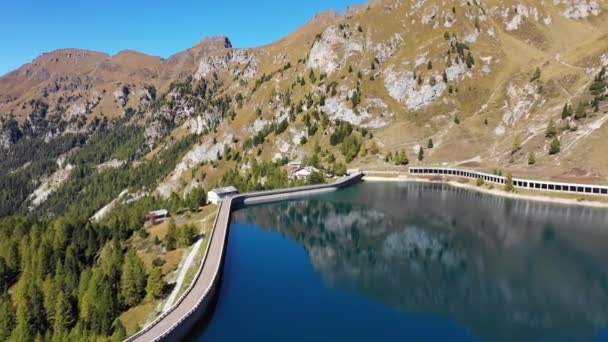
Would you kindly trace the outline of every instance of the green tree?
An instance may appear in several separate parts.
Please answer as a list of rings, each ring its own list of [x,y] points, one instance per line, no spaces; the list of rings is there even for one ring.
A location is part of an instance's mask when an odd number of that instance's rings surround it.
[[[556,136],[557,134],[557,130],[556,125],[553,119],[550,119],[546,130],[546,137],[548,138],[552,138]]]
[[[519,136],[516,136],[514,139],[511,151],[511,155],[513,155],[518,152],[521,148],[521,140]]]
[[[0,299],[0,340],[4,341],[8,341],[12,331],[15,326],[15,311],[9,296],[5,294]]]
[[[147,297],[151,299],[158,299],[163,296],[166,285],[162,271],[160,267],[154,267],[150,272],[147,282],[146,291]]]
[[[562,119],[565,119],[571,116],[572,116],[572,110],[568,103],[566,103],[563,108],[561,116]]]
[[[178,248],[182,248],[190,246],[193,242],[197,234],[196,229],[192,224],[187,224],[178,229]]]
[[[549,155],[554,155],[560,152],[561,148],[560,144],[560,140],[556,137],[554,137],[550,144],[549,149]]]
[[[346,175],[347,170],[345,164],[339,162],[335,164],[333,168],[333,173],[337,176],[342,176]]]
[[[168,223],[168,228],[167,233],[165,237],[165,246],[168,251],[174,250],[177,246],[177,227],[174,219],[170,219]]]
[[[536,80],[540,79],[541,75],[541,71],[539,67],[537,67],[534,72],[530,80],[532,82],[536,81]]]
[[[428,141],[427,146],[427,148],[431,149],[435,147],[434,146],[432,138],[431,137]]]
[[[424,159],[424,151],[422,146],[420,146],[418,154],[418,160],[421,161]]]
[[[318,172],[313,172],[308,176],[306,180],[306,184],[312,185],[317,184],[321,184],[325,183],[325,179],[322,172],[320,171],[316,171]]]
[[[144,296],[147,279],[147,275],[143,263],[135,251],[130,248],[125,257],[125,260],[123,264],[120,282],[120,291],[124,304],[128,307],[133,307],[140,303]]]
[[[56,333],[69,331],[74,322],[74,316],[72,306],[70,302],[62,290],[61,289],[58,293],[54,310],[54,318],[53,329]]]
[[[534,165],[536,162],[535,152],[534,151],[530,151],[528,155],[528,165]]]
[[[430,70],[433,68],[431,60],[429,60],[427,64],[427,69]]]
[[[117,342],[121,342],[126,339],[127,335],[126,329],[120,320],[121,319],[116,319],[113,325],[113,328],[112,341]]]
[[[586,107],[585,105],[582,101],[578,103],[577,108],[575,112],[575,116],[574,116],[577,120],[585,118],[587,116],[586,111]]]
[[[478,177],[476,181],[476,184],[478,187],[483,186],[484,182],[484,179],[482,177]]]
[[[312,84],[313,82],[313,85],[316,81],[316,77],[314,72],[311,68],[309,75],[309,78]]]
[[[205,205],[207,200],[205,191],[202,187],[196,186],[190,192],[187,196],[185,201],[187,206],[192,210],[198,210],[199,207]]]
[[[511,172],[508,172],[506,176],[505,185],[504,189],[505,189],[506,192],[510,192],[514,191],[513,177],[512,176]]]

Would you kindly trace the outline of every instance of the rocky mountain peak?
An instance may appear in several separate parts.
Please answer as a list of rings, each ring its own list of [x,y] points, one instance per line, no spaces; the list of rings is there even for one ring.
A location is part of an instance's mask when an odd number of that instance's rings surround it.
[[[221,35],[219,36],[214,36],[206,37],[199,41],[195,46],[195,48],[202,49],[228,49],[233,47],[230,39],[226,36]]]

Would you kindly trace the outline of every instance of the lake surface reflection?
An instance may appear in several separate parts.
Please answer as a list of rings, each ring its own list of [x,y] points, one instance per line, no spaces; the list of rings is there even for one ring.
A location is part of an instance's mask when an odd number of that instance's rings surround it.
[[[212,320],[195,330],[192,337],[207,340],[431,340],[486,340],[490,341],[555,340],[605,340],[608,336],[608,236],[608,210],[513,200],[437,184],[413,183],[363,183],[335,193],[298,200],[244,208],[234,212],[220,297]]]

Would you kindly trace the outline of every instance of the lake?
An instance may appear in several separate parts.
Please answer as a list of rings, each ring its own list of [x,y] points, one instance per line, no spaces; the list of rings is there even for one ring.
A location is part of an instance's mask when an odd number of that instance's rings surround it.
[[[433,341],[581,341],[608,340],[608,210],[578,206],[567,206],[503,198],[440,184],[383,182],[364,182],[337,192],[296,200],[242,208],[233,212],[220,294],[212,319],[197,326],[188,339],[210,341],[367,341],[388,340]]]

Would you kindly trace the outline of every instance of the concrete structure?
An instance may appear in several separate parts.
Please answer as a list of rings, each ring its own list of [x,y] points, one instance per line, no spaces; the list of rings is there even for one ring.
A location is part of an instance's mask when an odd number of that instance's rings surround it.
[[[166,209],[162,209],[158,210],[149,212],[147,216],[147,220],[151,222],[153,224],[155,224],[169,217],[169,211]]]
[[[534,190],[551,192],[572,193],[591,195],[608,195],[608,186],[604,185],[598,185],[574,183],[569,183],[533,180],[517,178],[513,178],[513,184],[515,188],[520,188]],[[448,176],[475,179],[481,178],[486,182],[505,185],[506,177],[476,171],[452,168],[432,167],[409,167],[409,173],[413,175],[431,175]]]
[[[221,200],[227,197],[238,193],[238,191],[235,187],[231,186],[227,187],[210,190],[207,194],[207,200],[211,203],[217,205],[219,204]]]
[[[301,161],[291,161],[293,162],[289,162],[287,165],[288,170],[294,171],[302,168],[303,165]]]
[[[215,221],[210,237],[208,248],[196,275],[190,285],[172,308],[149,324],[137,333],[125,340],[127,342],[173,341],[180,341],[186,336],[194,325],[212,309],[221,285],[221,274],[225,251],[231,211],[235,206],[270,202],[334,191],[360,181],[363,176],[362,172],[342,178],[333,183],[269,191],[257,192],[225,197],[220,203]]]
[[[316,172],[319,172],[319,170],[312,166],[307,166],[302,168],[301,168],[293,172],[289,175],[289,178],[294,179],[304,180],[308,178],[310,175]]]

